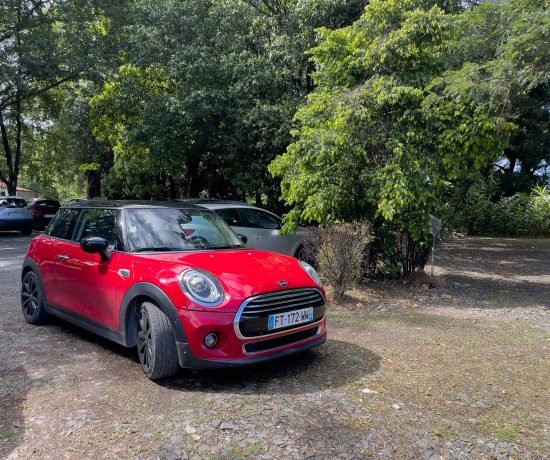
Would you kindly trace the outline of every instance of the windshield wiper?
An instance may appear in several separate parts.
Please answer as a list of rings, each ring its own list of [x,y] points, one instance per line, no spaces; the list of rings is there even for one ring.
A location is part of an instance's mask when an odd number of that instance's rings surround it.
[[[239,245],[225,245],[221,244],[219,245],[210,245],[206,248],[209,249],[231,249],[242,248],[245,246]]]
[[[132,252],[138,252],[157,251],[174,251],[185,250],[181,248],[166,247],[164,246],[160,246],[158,247],[145,247],[136,249]]]

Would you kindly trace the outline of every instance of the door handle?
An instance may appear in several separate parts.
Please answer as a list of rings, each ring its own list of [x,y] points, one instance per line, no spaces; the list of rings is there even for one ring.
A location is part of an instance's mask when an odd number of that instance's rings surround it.
[[[57,258],[61,261],[67,261],[69,258],[69,256],[65,255],[61,255],[63,254],[57,256]]]
[[[259,240],[263,239],[263,236],[259,235],[256,235],[254,238],[258,240]]]

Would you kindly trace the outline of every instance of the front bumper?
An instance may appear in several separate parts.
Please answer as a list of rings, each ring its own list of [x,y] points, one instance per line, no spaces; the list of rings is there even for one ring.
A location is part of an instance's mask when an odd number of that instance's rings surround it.
[[[313,348],[321,345],[325,343],[327,338],[326,330],[322,335],[305,343],[300,343],[288,348],[259,356],[251,356],[240,359],[233,359],[217,360],[196,358],[190,351],[188,343],[176,342],[181,367],[199,369],[206,369],[229,368],[249,366],[254,365],[281,358]]]
[[[234,330],[234,313],[209,312],[189,310],[176,310],[185,331],[187,342],[177,342],[179,360],[182,367],[200,369],[226,367],[235,367],[255,364],[278,358],[321,345],[326,341],[326,321],[325,317],[308,324],[267,336],[244,339],[237,337]],[[209,348],[204,345],[204,335],[214,331],[218,336],[218,342],[215,347]]]

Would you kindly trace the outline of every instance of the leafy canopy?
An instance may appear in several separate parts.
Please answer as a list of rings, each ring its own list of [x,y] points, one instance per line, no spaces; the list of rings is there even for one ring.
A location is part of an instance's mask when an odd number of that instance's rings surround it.
[[[417,239],[422,239],[427,231],[429,213],[436,207],[439,197],[450,181],[468,174],[500,156],[513,126],[472,99],[453,92],[443,76],[452,56],[451,49],[458,32],[455,8],[447,2],[412,0],[372,0],[366,8],[362,17],[350,26],[335,30],[319,29],[319,43],[310,53],[316,69],[314,76],[316,88],[295,116],[300,128],[293,131],[294,141],[270,166],[270,171],[280,178],[283,198],[294,208],[286,217],[288,227],[304,222],[322,222],[379,216],[398,225]]]

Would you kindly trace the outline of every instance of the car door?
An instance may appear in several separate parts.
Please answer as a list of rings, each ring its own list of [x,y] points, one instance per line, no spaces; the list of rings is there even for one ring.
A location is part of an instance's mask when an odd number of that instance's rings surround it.
[[[254,229],[248,228],[244,226],[242,220],[241,216],[238,211],[234,208],[221,208],[219,209],[215,209],[215,211],[231,228],[237,235],[242,235],[246,237],[247,241],[244,245],[249,248],[254,248]]]
[[[122,242],[117,224],[116,209],[104,209],[92,208],[81,210],[73,234],[72,241],[66,245],[63,252],[58,258],[56,269],[56,280],[57,288],[60,292],[58,306],[76,313],[92,321],[116,330],[119,324],[119,310],[117,306],[117,286],[121,279],[118,271],[121,261],[126,255],[117,250],[121,248]],[[80,242],[84,237],[97,236],[107,239],[109,245],[110,259],[103,261],[99,254],[90,254],[83,251],[80,246]]]
[[[238,210],[241,216],[243,224],[247,231],[247,238],[250,233],[249,242],[251,238],[252,242],[254,248],[293,256],[292,252],[295,240],[295,235],[282,235],[280,231],[282,223],[279,218],[263,210],[254,208],[239,208]]]
[[[37,252],[40,259],[37,263],[39,267],[41,277],[45,291],[47,303],[56,306],[60,305],[63,294],[58,287],[56,280],[56,274],[57,264],[61,256],[67,252],[67,248],[72,245],[71,239],[80,211],[76,209],[71,209],[63,208],[58,214],[45,232],[45,238],[40,239],[40,251]]]

